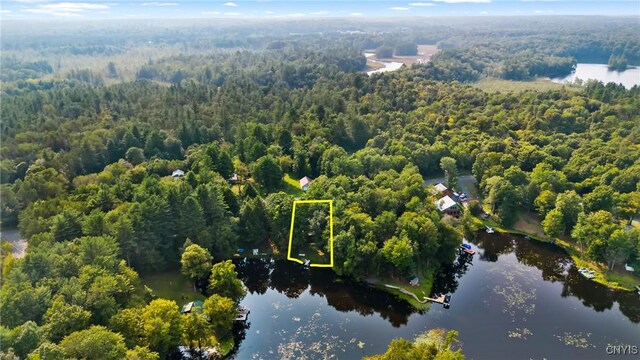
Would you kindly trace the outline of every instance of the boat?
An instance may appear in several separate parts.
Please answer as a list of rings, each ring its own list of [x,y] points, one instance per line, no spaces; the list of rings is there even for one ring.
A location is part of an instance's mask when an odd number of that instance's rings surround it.
[[[490,234],[493,234],[495,232],[494,229],[490,228],[492,227],[486,226],[486,232]]]
[[[625,270],[630,272],[634,272],[634,268],[625,264],[624,267],[625,265]]]
[[[595,271],[586,269],[587,268],[582,268],[578,270],[580,274],[581,274],[588,279],[592,279],[595,278]]]
[[[638,289],[638,293],[640,296],[640,285],[639,285],[635,287],[636,289],[637,291]]]
[[[309,267],[311,262],[311,261],[307,259],[308,260],[305,260],[303,264],[305,267]]]
[[[471,245],[467,243],[463,243],[460,247],[460,251],[461,250],[465,253],[471,255],[475,254],[475,252],[471,247]]]

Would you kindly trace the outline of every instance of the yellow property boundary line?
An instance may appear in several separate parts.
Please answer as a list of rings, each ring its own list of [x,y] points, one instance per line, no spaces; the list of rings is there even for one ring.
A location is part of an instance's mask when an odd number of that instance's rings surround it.
[[[296,207],[297,204],[306,204],[325,203],[329,203],[329,219],[330,237],[329,241],[330,257],[330,264],[310,264],[311,267],[333,267],[334,263],[333,250],[333,209],[332,200],[294,200],[292,212],[289,240],[288,247],[288,252],[287,259],[301,264],[304,264],[302,260],[291,256],[293,233],[295,217]]]

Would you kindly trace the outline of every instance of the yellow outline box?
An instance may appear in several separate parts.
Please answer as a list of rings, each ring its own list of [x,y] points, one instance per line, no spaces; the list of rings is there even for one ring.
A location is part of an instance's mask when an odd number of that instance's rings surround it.
[[[330,236],[329,240],[330,258],[330,264],[310,264],[311,267],[333,267],[334,263],[333,252],[333,200],[294,200],[292,212],[289,240],[288,247],[288,251],[287,260],[293,261],[301,264],[305,264],[299,259],[291,256],[293,233],[295,217],[296,205],[300,204],[329,203],[329,222]]]

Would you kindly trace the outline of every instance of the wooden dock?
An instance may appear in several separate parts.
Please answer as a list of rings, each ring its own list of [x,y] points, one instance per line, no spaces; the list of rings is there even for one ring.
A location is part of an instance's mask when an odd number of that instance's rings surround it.
[[[441,295],[441,296],[437,298],[433,298],[425,297],[425,300],[436,303],[440,304],[444,304],[445,302],[445,295]]]
[[[237,315],[235,319],[233,320],[238,321],[246,321],[250,312],[249,309],[240,306],[240,307],[237,308]]]

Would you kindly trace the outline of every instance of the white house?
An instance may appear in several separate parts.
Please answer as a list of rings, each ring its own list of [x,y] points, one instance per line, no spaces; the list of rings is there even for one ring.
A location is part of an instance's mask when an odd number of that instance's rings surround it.
[[[299,180],[300,187],[303,191],[307,191],[309,186],[312,181],[312,179],[306,176]]]
[[[183,170],[178,169],[174,171],[173,170],[172,176],[175,180],[176,179],[183,177],[185,173],[184,172]]]
[[[461,214],[461,210],[459,206],[452,198],[448,196],[444,196],[435,202],[438,209],[441,213],[447,214],[458,218]]]

